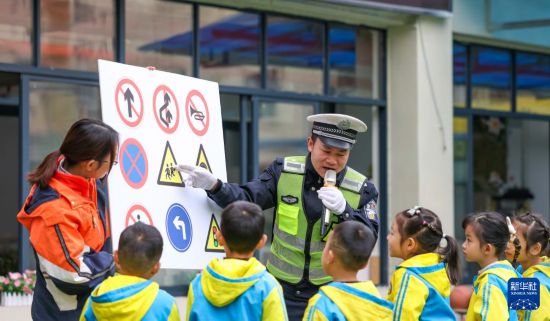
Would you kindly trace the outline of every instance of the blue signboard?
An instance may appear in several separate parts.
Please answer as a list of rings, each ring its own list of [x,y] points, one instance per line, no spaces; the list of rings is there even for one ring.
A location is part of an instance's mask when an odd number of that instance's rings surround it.
[[[535,310],[539,308],[540,304],[540,281],[536,278],[510,278],[508,282],[508,303],[509,309],[516,310]]]
[[[171,244],[176,250],[180,252],[184,252],[189,249],[192,241],[193,234],[191,221],[189,215],[187,211],[182,205],[176,203],[171,205],[167,212],[166,221],[166,229],[169,240]]]

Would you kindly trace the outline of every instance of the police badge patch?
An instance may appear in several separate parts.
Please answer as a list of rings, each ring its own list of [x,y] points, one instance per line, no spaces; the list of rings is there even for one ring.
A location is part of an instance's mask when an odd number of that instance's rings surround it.
[[[373,220],[377,220],[377,216],[376,207],[377,204],[375,200],[371,200],[366,206],[365,209],[365,213],[368,219]]]
[[[298,203],[298,198],[294,196],[290,195],[286,195],[281,197],[282,202],[287,203],[285,204],[292,205]]]

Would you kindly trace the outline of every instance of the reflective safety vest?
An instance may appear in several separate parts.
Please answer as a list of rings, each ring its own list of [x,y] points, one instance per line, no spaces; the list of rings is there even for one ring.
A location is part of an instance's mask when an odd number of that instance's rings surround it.
[[[329,282],[333,279],[323,273],[321,262],[321,257],[327,238],[333,227],[339,220],[338,216],[332,213],[330,226],[327,233],[323,236],[320,235],[321,225],[320,219],[309,223],[303,207],[302,192],[304,183],[305,167],[306,160],[304,156],[293,156],[284,158],[284,163],[277,187],[277,204],[271,251],[267,264],[268,270],[277,278],[292,284],[296,284],[303,278],[307,279],[312,283],[317,285]],[[339,188],[348,204],[353,208],[358,208],[360,199],[359,193],[366,177],[347,166],[345,174]],[[283,199],[293,201],[284,203]]]

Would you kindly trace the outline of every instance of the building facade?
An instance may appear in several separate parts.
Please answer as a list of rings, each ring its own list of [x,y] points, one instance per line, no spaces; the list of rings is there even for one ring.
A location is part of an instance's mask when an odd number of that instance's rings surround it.
[[[306,153],[305,139],[309,131],[304,117],[319,112],[347,113],[366,121],[370,131],[358,140],[349,165],[368,175],[380,190],[379,210],[382,223],[379,246],[365,276],[385,285],[396,261],[388,259],[385,239],[393,214],[417,204],[430,208],[441,216],[445,232],[462,240],[461,220],[467,213],[478,210],[499,210],[505,212],[530,209],[550,215],[550,40],[542,35],[549,30],[550,6],[542,1],[525,2],[500,0],[422,1],[285,0],[265,1],[242,0],[174,1],[134,0],[4,0],[0,2],[0,126],[3,156],[0,162],[3,180],[0,196],[1,215],[5,222],[0,227],[0,270],[33,267],[32,251],[15,216],[29,188],[24,176],[48,153],[58,147],[69,125],[81,117],[101,118],[97,59],[104,59],[212,80],[220,84],[226,164],[229,182],[244,182],[256,176],[277,156]],[[157,278],[162,285],[177,292],[193,277],[194,272],[164,271]]]

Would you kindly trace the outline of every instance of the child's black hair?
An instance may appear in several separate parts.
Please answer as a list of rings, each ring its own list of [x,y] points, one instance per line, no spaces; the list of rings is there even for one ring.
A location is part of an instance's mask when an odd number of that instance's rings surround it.
[[[513,221],[526,225],[527,227],[526,229],[522,229],[523,235],[526,240],[526,250],[528,251],[531,247],[537,243],[541,243],[541,257],[549,249],[550,245],[550,228],[549,224],[545,221],[542,215],[534,213],[527,212],[527,213],[513,217]]]
[[[254,251],[257,245],[264,233],[265,218],[261,208],[256,204],[244,201],[236,201],[227,206],[221,213],[221,225],[220,229],[223,236],[229,249],[237,253],[248,253]]]
[[[402,242],[408,238],[414,238],[419,245],[420,251],[415,255],[434,252],[440,254],[446,264],[446,268],[449,279],[452,284],[456,284],[460,279],[460,271],[458,251],[458,245],[455,239],[451,236],[443,234],[442,225],[438,216],[432,211],[428,209],[420,207],[416,207],[403,211],[396,215],[396,224],[398,227]],[[443,237],[446,241],[446,246],[441,248],[440,244]]]
[[[336,225],[332,233],[331,242],[329,242],[330,250],[332,250],[341,263],[347,270],[354,271],[364,268],[368,261],[372,252],[376,242],[376,238],[371,230],[361,223],[356,221],[346,221]]]
[[[462,224],[463,229],[465,230],[467,226],[471,225],[477,238],[480,240],[481,245],[490,244],[494,246],[496,251],[496,254],[499,260],[503,260],[505,250],[510,239],[510,233],[504,215],[496,212],[480,212],[468,215],[463,221]]]
[[[148,272],[160,259],[163,249],[163,240],[159,231],[153,226],[145,224],[141,221],[129,226],[121,233],[118,248],[118,252],[119,264],[127,271],[138,274],[142,274]]]

